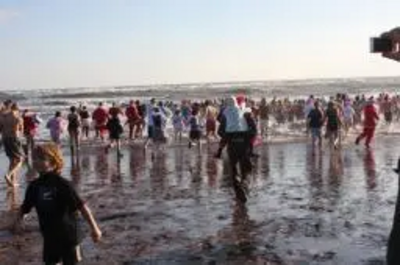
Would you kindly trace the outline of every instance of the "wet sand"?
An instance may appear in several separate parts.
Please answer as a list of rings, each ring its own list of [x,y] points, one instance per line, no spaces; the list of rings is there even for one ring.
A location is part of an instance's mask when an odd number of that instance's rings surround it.
[[[97,145],[83,146],[76,163],[72,163],[68,149],[64,150],[66,157],[64,175],[72,180],[83,197],[91,207],[104,233],[102,243],[93,244],[88,233],[82,244],[86,264],[353,264],[384,264],[385,247],[392,221],[398,177],[393,172],[399,153],[399,136],[380,136],[370,151],[352,144],[345,144],[341,150],[314,152],[308,143],[301,142],[265,144],[257,148],[260,157],[254,161],[255,169],[250,178],[251,191],[249,201],[244,207],[235,202],[227,174],[226,160],[217,160],[212,157],[218,145],[204,145],[200,154],[196,148],[189,150],[185,144],[170,146],[152,156],[151,148],[145,152],[136,145],[123,147],[124,156],[119,164],[115,150],[106,155],[103,148]],[[35,173],[24,166],[21,181],[22,185],[14,193],[6,192],[5,183],[1,184],[0,205],[0,264],[41,264],[41,241],[35,212],[28,218],[25,232],[20,235],[13,235],[6,229],[11,213],[22,201],[26,180],[34,177]],[[0,167],[6,169],[7,161],[1,152]]]

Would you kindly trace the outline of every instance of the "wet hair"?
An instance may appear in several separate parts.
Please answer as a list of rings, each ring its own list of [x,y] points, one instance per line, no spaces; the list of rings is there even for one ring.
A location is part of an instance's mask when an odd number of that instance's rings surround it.
[[[54,143],[45,143],[47,144],[36,145],[33,152],[36,154],[39,154],[50,160],[49,161],[54,168],[55,173],[61,173],[62,170],[64,165],[64,163],[63,156],[60,147]]]
[[[72,106],[71,105],[70,110],[72,113],[76,112],[76,107],[74,106]]]

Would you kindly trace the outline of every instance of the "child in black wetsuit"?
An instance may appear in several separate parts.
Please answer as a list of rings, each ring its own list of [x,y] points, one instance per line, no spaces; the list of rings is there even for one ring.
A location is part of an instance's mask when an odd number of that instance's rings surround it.
[[[56,144],[52,144],[37,145],[33,152],[33,166],[40,173],[40,177],[30,183],[27,189],[24,201],[21,207],[16,226],[21,222],[24,216],[30,212],[33,207],[36,209],[39,219],[40,229],[44,240],[43,251],[43,260],[46,265],[54,265],[60,262],[65,265],[70,265],[77,264],[81,257],[79,245],[82,238],[77,218],[79,211],[91,227],[92,237],[95,242],[100,240],[102,234],[89,208],[80,197],[70,183],[60,175],[63,165],[63,160],[61,152]]]

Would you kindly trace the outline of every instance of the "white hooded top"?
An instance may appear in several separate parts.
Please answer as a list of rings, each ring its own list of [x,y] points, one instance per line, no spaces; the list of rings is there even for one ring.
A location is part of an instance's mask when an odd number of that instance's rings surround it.
[[[248,126],[244,116],[245,112],[246,114],[246,109],[244,108],[240,108],[237,104],[236,99],[232,97],[228,97],[225,102],[226,106],[224,110],[223,114],[226,120],[226,123],[225,132],[229,133],[238,132],[244,132],[248,131]]]

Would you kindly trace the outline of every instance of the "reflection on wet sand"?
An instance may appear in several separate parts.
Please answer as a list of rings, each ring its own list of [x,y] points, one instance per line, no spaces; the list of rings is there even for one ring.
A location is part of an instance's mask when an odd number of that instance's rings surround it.
[[[370,191],[375,189],[377,185],[376,178],[376,167],[374,154],[373,150],[372,150],[368,148],[365,152],[364,158],[363,160],[364,164],[364,168],[366,179],[367,189]]]
[[[133,182],[135,183],[138,179],[140,177],[144,174],[145,164],[146,166],[145,153],[140,151],[136,149],[138,148],[129,147],[129,171]]]
[[[105,152],[101,150],[97,150],[95,153],[96,158],[95,165],[95,173],[98,179],[100,179],[103,183],[109,180],[109,169],[108,156]]]
[[[330,153],[329,162],[328,185],[329,190],[330,194],[330,203],[335,206],[337,202],[340,198],[340,192],[342,187],[343,175],[344,171],[343,170],[343,156],[342,151],[343,150],[340,149],[336,150],[331,150]]]
[[[158,201],[162,200],[164,193],[166,189],[166,177],[167,173],[166,160],[166,155],[165,150],[160,150],[159,152],[154,155],[151,159],[150,171],[149,175],[150,179],[152,199]]]
[[[310,195],[310,204],[309,209],[317,211],[324,208],[323,202],[322,197],[323,199],[323,155],[315,153],[313,146],[307,146],[307,159],[305,160],[306,164],[305,166],[308,173],[307,175],[310,187],[309,189]]]
[[[366,264],[370,261],[383,261],[387,232],[391,224],[392,199],[396,186],[391,178],[384,179],[385,189],[377,189],[377,166],[382,159],[389,160],[398,155],[390,146],[397,141],[392,141],[389,145],[379,145],[374,151],[346,148],[342,150],[313,150],[308,143],[271,144],[257,147],[258,158],[253,159],[254,170],[250,178],[250,194],[248,203],[244,205],[237,203],[230,184],[229,173],[230,166],[224,153],[223,159],[214,159],[214,148],[205,146],[200,152],[177,145],[162,149],[152,157],[150,151],[146,153],[138,146],[133,145],[122,149],[124,156],[120,161],[114,153],[105,154],[104,148],[95,146],[83,147],[79,159],[68,161],[62,175],[71,177],[81,191],[84,199],[92,198],[89,202],[105,231],[104,240],[101,244],[84,249],[89,264],[190,264],[197,259],[199,264],[295,264],[325,265],[332,264]],[[3,195],[4,205],[10,210],[21,202],[16,194]],[[29,254],[22,261],[40,259],[40,251],[24,245]],[[36,241],[27,234],[29,244]],[[28,170],[26,179],[32,173]]]
[[[208,180],[208,184],[210,188],[216,188],[218,171],[218,160],[214,158],[213,151],[209,150],[207,156],[206,165],[206,169]]]
[[[75,185],[79,185],[81,180],[81,172],[80,163],[80,159],[79,152],[76,156],[72,155],[70,161],[71,165],[70,166],[70,176],[73,184]]]

